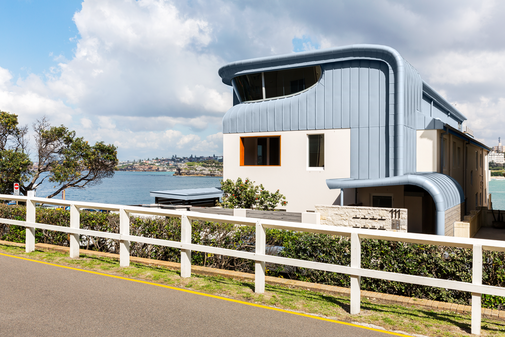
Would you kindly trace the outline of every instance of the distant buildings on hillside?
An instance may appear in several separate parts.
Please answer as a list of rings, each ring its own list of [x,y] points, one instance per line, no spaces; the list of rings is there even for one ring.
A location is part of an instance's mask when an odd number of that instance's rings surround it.
[[[199,156],[179,157],[176,155],[174,155],[170,158],[147,158],[147,159],[120,161],[117,166],[117,171],[143,171],[152,172],[175,171],[178,165],[183,164],[190,162],[202,162],[210,160],[216,161],[222,163],[223,161],[223,156],[218,156],[214,155],[210,156]]]
[[[489,163],[493,162],[497,164],[502,164],[502,166],[505,162],[505,155],[503,151],[503,147],[501,143],[501,139],[499,136],[498,141],[498,146],[494,146],[488,156]]]

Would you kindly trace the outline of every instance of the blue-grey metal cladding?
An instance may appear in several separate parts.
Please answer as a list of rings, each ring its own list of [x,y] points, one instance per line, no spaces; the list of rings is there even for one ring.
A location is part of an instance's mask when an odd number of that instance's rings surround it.
[[[327,179],[327,186],[331,189],[360,188],[369,187],[407,185],[412,185],[420,187],[427,191],[432,197],[436,207],[436,235],[445,235],[445,211],[464,202],[464,194],[462,188],[456,180],[449,176],[439,173],[416,173],[380,179],[357,180],[353,179]]]
[[[263,101],[239,103],[234,95],[234,106],[223,117],[223,133],[337,129],[349,128],[351,132],[351,179],[333,179],[327,181],[329,188],[344,188],[401,185],[409,184],[422,187],[430,193],[437,205],[437,234],[444,235],[445,210],[463,202],[463,193],[458,183],[451,178],[442,174],[416,174],[416,129],[440,129],[445,123],[456,128],[466,118],[422,80],[417,71],[392,48],[378,45],[353,45],[325,50],[261,58],[230,63],[218,71],[224,83],[230,85],[234,77],[246,74],[319,65],[323,70],[321,79],[315,86],[297,95]]]
[[[433,124],[433,118],[439,118],[450,125],[457,124],[465,118],[422,80],[416,70],[400,56],[398,52],[390,47],[374,45],[354,45],[344,47],[312,52],[300,53],[235,62],[222,67],[219,72],[223,82],[230,85],[233,78],[244,74],[317,65],[322,66],[323,72],[321,80],[312,88],[298,95],[270,100],[237,104],[227,112],[223,119],[223,133],[230,133],[351,128],[352,145],[351,174],[353,178],[363,179],[399,175],[416,171],[416,130]],[[423,94],[437,103],[430,108],[431,117],[426,116],[423,101]],[[374,126],[377,119],[384,121],[382,114],[385,110],[387,124]],[[381,153],[385,159],[375,159],[376,153]],[[381,77],[385,77],[386,85],[382,87]],[[387,105],[376,107],[376,103]],[[378,91],[380,96],[374,96]]]
[[[237,105],[228,111],[224,118],[224,133],[231,133],[304,130],[342,129],[351,128],[351,170],[353,178],[364,179],[386,177],[394,174],[390,157],[394,158],[394,141],[390,141],[390,130],[394,133],[394,101],[390,103],[388,92],[392,86],[389,82],[391,71],[386,63],[367,60],[358,60],[326,64],[322,65],[323,73],[321,79],[316,85],[306,91],[294,96]]]

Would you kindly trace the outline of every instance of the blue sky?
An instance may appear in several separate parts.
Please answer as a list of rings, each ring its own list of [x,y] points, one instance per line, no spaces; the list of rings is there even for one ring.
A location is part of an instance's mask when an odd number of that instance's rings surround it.
[[[0,1],[0,18],[3,27],[10,27],[6,30],[2,29],[0,36],[0,43],[3,51],[0,55],[0,65],[8,69],[16,76],[25,76],[31,73],[42,75],[51,67],[57,65],[56,57],[61,56],[67,59],[71,59],[76,45],[78,31],[72,19],[75,12],[80,10],[82,1],[68,0],[53,0],[49,1],[33,0],[13,0],[11,1]]]
[[[17,113],[22,124],[28,125],[45,115],[54,125],[64,124],[91,142],[103,141],[117,145],[120,160],[182,155],[222,154],[222,117],[232,104],[231,88],[221,83],[217,70],[227,63],[244,59],[363,43],[383,44],[393,47],[419,71],[421,77],[468,117],[468,124],[479,140],[493,146],[500,136],[504,139],[505,109],[505,37],[502,33],[505,3],[489,0],[404,1],[396,0],[322,0],[315,2],[296,0],[288,1],[254,0],[89,0],[13,1],[0,0],[0,47],[0,110]]]

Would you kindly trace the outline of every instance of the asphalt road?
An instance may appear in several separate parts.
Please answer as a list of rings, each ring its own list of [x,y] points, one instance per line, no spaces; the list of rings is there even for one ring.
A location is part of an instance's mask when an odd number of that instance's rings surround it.
[[[0,336],[181,336],[361,336],[392,336],[388,334],[362,328],[252,306],[161,287],[74,270],[0,255]]]

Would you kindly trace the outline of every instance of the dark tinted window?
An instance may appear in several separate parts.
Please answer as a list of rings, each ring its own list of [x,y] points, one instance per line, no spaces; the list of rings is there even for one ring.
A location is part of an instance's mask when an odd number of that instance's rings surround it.
[[[309,146],[309,167],[324,167],[324,135],[308,135],[309,143],[308,148]]]
[[[311,67],[307,67],[276,71],[252,74],[244,75],[234,78],[234,87],[241,101],[248,101],[272,98],[289,95],[302,91],[312,86],[317,83],[321,76],[321,69],[318,65]],[[263,80],[265,88],[265,96],[263,96]]]
[[[279,135],[274,137],[245,137],[241,138],[241,165],[280,165],[280,139]]]
[[[373,196],[372,199],[372,207],[388,208],[392,208],[392,196]]]

